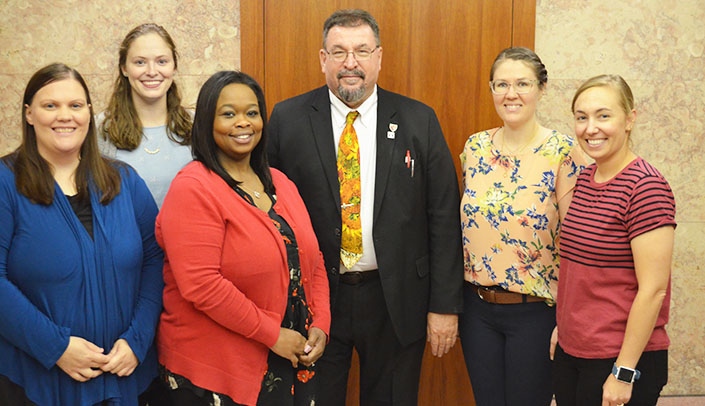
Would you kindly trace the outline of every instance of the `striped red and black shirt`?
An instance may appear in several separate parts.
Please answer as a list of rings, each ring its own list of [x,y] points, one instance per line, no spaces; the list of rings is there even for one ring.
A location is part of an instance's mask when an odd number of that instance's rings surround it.
[[[595,164],[586,167],[578,178],[569,210],[561,227],[560,250],[561,255],[557,314],[560,346],[569,354],[583,358],[609,358],[617,356],[621,347],[629,311],[638,288],[630,242],[634,237],[663,226],[675,226],[675,199],[669,184],[659,171],[641,158],[637,158],[610,181],[601,184],[594,180]],[[666,349],[670,343],[664,327],[669,319],[670,285],[654,331],[645,351]]]

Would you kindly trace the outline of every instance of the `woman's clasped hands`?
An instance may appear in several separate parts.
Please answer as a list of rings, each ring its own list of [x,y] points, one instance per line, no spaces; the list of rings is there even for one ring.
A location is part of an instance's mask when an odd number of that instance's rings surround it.
[[[297,367],[299,362],[306,366],[312,366],[322,355],[326,344],[327,336],[320,328],[312,327],[308,330],[309,336],[308,340],[302,335],[296,331],[286,328],[281,328],[277,342],[271,349],[275,353],[280,356],[291,361],[293,367]]]
[[[85,382],[98,376],[105,372],[112,373],[121,377],[128,376],[133,372],[140,362],[125,339],[118,339],[111,350],[108,354],[104,354],[104,349],[81,337],[71,336],[68,347],[55,364],[73,379],[80,382]]]

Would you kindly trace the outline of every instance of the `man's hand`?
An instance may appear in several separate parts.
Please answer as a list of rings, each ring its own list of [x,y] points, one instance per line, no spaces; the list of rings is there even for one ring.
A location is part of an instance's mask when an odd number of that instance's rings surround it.
[[[441,314],[429,312],[427,318],[427,341],[431,343],[431,348],[433,356],[441,357],[446,354],[455,344],[458,333],[458,314]]]

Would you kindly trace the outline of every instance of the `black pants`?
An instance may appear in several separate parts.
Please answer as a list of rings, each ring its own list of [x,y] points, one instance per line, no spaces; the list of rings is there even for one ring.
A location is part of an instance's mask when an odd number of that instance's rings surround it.
[[[395,334],[387,311],[380,280],[377,278],[354,285],[340,284],[335,304],[332,310],[332,320],[330,340],[321,359],[316,362],[318,369],[318,388],[317,405],[330,406],[345,406],[347,383],[353,348],[357,351],[360,361],[360,405],[367,406],[395,405],[402,406],[417,405],[418,391],[422,358],[425,345],[425,337],[409,345],[402,347]]]
[[[213,400],[201,397],[197,395],[191,390],[187,388],[178,388],[178,389],[169,391],[169,403],[165,404],[171,406],[209,406],[213,404]],[[150,402],[149,406],[152,406]]]
[[[0,405],[7,406],[37,406],[27,398],[24,390],[21,386],[17,385],[11,381],[4,375],[0,375]]]
[[[603,391],[602,387],[611,372],[616,358],[604,359],[587,359],[574,357],[564,352],[558,345],[554,357],[554,374],[553,381],[557,406],[592,406],[601,404]],[[629,406],[652,406],[656,405],[662,389],[666,384],[668,379],[668,354],[667,350],[643,353],[636,367],[641,373],[641,378],[633,383],[631,400],[627,402]]]
[[[170,397],[169,390],[165,383],[157,376],[152,382],[145,392],[142,393],[139,398],[139,405],[142,406],[148,405],[149,406],[171,406],[172,404]]]
[[[0,374],[0,406],[38,406],[27,398],[25,391],[22,387],[14,383],[4,376]],[[140,395],[138,405],[145,406],[149,401],[149,406],[170,406],[171,403],[168,397],[168,393],[160,383],[156,379],[146,392]]]

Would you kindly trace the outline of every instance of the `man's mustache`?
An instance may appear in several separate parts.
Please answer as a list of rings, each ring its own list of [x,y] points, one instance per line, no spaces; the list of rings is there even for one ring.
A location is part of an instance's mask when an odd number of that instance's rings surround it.
[[[357,76],[363,79],[365,79],[365,74],[363,71],[355,69],[356,70],[345,70],[341,71],[337,74],[337,78],[340,79],[344,76],[350,76],[352,75]]]

